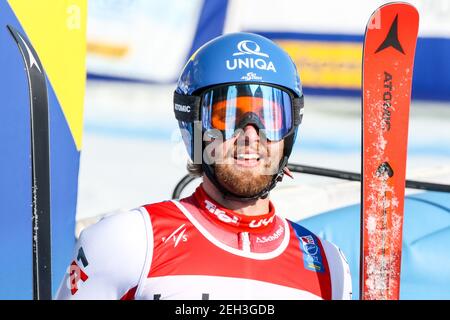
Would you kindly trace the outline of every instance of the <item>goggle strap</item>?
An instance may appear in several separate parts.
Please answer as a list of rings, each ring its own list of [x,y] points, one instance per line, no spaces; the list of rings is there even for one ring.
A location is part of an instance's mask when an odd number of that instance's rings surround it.
[[[301,97],[293,99],[294,120],[294,126],[298,126],[301,124],[303,115],[304,99],[304,98],[302,95]]]
[[[174,100],[173,98],[174,106],[174,110],[175,116],[178,121],[193,122],[199,119],[199,115],[201,99],[199,96],[189,95],[185,95],[174,92]]]

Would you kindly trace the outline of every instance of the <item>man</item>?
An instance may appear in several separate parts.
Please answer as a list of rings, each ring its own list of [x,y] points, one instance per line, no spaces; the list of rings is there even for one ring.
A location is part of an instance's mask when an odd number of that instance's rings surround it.
[[[190,59],[182,71],[174,96],[174,110],[191,160],[187,170],[203,177],[203,182],[191,196],[177,201],[168,201],[144,206],[126,213],[111,216],[84,230],[75,249],[74,259],[58,293],[58,298],[65,299],[351,299],[351,284],[349,268],[340,250],[332,244],[319,238],[306,229],[275,214],[275,209],[269,198],[269,193],[288,171],[286,166],[302,116],[303,94],[296,67],[286,52],[271,41],[261,36],[247,33],[235,33],[218,37],[201,47]]]

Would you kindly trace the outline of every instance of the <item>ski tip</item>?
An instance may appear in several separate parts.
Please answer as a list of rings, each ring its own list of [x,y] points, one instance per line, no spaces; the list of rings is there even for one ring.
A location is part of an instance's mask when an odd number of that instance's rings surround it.
[[[401,16],[401,20],[407,20],[407,25],[418,25],[419,17],[419,13],[416,7],[410,3],[404,2],[391,2],[383,5],[377,8],[371,15],[367,24],[366,29],[382,29],[384,24],[388,23],[390,24],[392,19],[391,17]]]

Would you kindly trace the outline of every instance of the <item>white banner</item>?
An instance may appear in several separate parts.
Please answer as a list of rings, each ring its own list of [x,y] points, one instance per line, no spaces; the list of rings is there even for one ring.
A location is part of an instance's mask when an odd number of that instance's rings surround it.
[[[87,31],[88,45],[87,68],[89,73],[104,76],[147,80],[160,82],[173,81],[184,64],[191,47],[203,0],[113,0],[96,0],[89,1],[88,12],[88,26]]]
[[[304,0],[248,0],[244,1],[238,0],[230,0],[228,16],[225,27],[225,32],[231,32],[243,30],[274,31],[312,33],[363,35],[367,21],[373,12],[381,5],[393,1],[379,0],[343,0],[339,1],[331,0],[308,1]],[[428,37],[443,37],[450,38],[450,0],[408,0],[404,2],[412,3],[418,9],[420,16],[420,25],[419,36]]]

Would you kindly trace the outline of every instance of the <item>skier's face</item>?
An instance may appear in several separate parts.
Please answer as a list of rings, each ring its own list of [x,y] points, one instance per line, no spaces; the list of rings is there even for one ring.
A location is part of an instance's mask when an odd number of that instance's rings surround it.
[[[283,154],[284,141],[271,142],[266,139],[261,130],[260,132],[252,125],[247,125],[243,129],[237,130],[235,136],[216,146],[212,152],[216,153],[215,171],[218,182],[225,187],[234,193],[243,196],[251,196],[263,190],[271,182],[273,174],[277,173],[279,163]],[[216,154],[218,150],[220,154]]]

